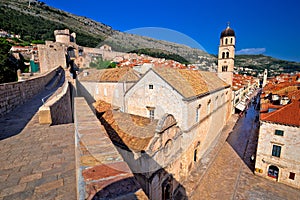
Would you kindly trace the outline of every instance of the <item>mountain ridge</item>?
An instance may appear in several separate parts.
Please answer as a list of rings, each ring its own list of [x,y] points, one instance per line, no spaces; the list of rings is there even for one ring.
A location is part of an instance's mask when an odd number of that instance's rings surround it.
[[[77,43],[82,46],[96,47],[105,44],[112,46],[113,50],[118,51],[127,52],[136,51],[140,49],[156,49],[170,52],[172,54],[177,54],[190,62],[188,63],[196,64],[200,69],[205,70],[216,71],[217,64],[217,60],[216,56],[207,53],[199,49],[192,48],[186,45],[179,44],[175,43],[127,33],[120,32],[105,24],[88,18],[83,16],[79,16],[59,9],[54,8],[40,1],[32,1],[30,8],[27,0],[2,0],[0,4],[0,14],[3,19],[0,23],[0,27],[20,34],[25,39],[31,40],[35,39],[50,40],[54,40],[53,30],[58,29],[62,29],[67,28],[77,33]],[[300,63],[286,61],[266,56],[258,55],[236,55],[235,64],[238,67],[255,68],[255,65],[259,72],[264,68],[274,70],[282,68],[281,63],[285,66],[290,65],[296,70],[300,71],[299,67]],[[285,70],[288,67],[284,67],[282,72],[291,71],[291,69]],[[260,60],[258,57],[262,57]]]

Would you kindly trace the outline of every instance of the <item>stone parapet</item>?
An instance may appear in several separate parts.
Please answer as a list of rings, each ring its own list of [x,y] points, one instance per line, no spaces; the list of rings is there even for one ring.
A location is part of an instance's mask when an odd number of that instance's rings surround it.
[[[148,199],[138,183],[129,167],[117,150],[107,135],[106,131],[92,111],[86,101],[83,97],[76,97],[74,104],[75,109],[74,113],[76,146],[77,173],[78,193],[78,199],[90,199],[94,196],[94,199]]]
[[[10,112],[16,107],[19,105],[24,103],[43,90],[49,81],[56,75],[56,71],[58,68],[53,69],[53,70],[36,77],[31,78],[25,81],[8,83],[0,84],[0,117],[1,117]]]
[[[71,103],[70,91],[70,87],[69,83],[65,77],[61,77],[65,79],[63,86],[57,89],[57,90],[48,100],[44,105],[39,108],[39,123],[42,124],[56,125],[61,124],[72,123],[73,121]]]

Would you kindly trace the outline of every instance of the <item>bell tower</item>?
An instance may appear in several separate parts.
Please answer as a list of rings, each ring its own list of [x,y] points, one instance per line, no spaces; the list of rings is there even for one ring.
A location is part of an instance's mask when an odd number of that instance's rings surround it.
[[[232,85],[233,77],[234,64],[235,52],[235,34],[234,30],[229,27],[229,22],[226,29],[222,31],[220,38],[220,43],[218,57],[218,68],[217,72],[219,77],[220,78],[227,83],[231,85]]]

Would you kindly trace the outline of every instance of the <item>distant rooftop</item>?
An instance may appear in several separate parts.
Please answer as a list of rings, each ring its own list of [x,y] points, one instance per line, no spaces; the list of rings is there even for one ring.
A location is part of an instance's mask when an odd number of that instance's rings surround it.
[[[80,73],[78,77],[80,81],[95,82],[117,82],[122,81],[131,82],[135,82],[139,80],[140,76],[138,72],[130,68],[126,67],[122,68],[118,68],[106,69],[99,70],[91,68],[90,69],[86,69],[82,72]]]

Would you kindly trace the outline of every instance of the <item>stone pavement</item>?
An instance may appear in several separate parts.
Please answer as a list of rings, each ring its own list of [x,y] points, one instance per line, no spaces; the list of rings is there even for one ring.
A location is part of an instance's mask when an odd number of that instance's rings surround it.
[[[232,116],[228,122],[223,129],[219,136],[209,150],[204,154],[202,159],[198,162],[191,173],[191,174],[187,181],[183,184],[186,190],[187,195],[189,196],[193,195],[194,192],[196,188],[202,180],[207,171],[213,163],[221,149],[227,138],[229,134],[230,134],[238,119],[238,115],[232,115]]]
[[[75,153],[74,136],[74,128],[73,124],[60,125],[54,126],[40,125],[38,122],[38,114],[36,113],[41,103],[41,99],[52,91],[44,91],[31,100],[0,119],[0,200],[5,200],[18,199],[23,200],[28,199],[76,199]]]
[[[189,191],[189,199],[199,200],[204,199],[206,200],[215,199],[273,199],[277,200],[282,199],[300,199],[300,190],[288,186],[283,184],[265,179],[254,175],[252,171],[253,169],[253,163],[251,163],[249,158],[255,151],[256,147],[257,131],[255,128],[255,124],[248,119],[256,116],[255,111],[252,107],[249,114],[249,111],[246,118],[244,115],[235,126],[226,142],[224,139],[228,132],[228,128],[224,130],[223,136],[220,137],[218,143],[214,149],[207,155],[206,159],[198,164],[200,167],[193,171],[191,178],[196,186],[191,189],[186,187]],[[232,119],[226,127],[232,127],[234,122]]]

